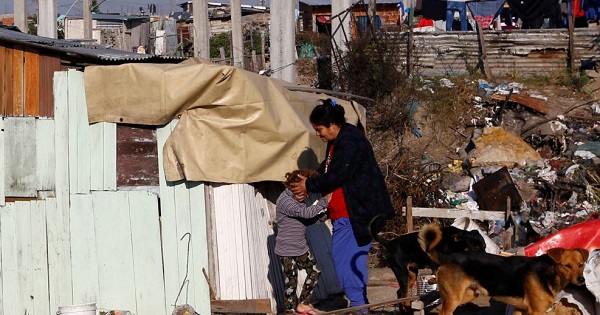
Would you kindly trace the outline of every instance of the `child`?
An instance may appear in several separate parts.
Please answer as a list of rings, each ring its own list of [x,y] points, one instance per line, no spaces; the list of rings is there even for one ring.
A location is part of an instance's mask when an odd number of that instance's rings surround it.
[[[276,221],[277,231],[275,252],[281,259],[283,266],[285,278],[286,313],[294,313],[313,315],[317,313],[310,305],[310,299],[320,273],[315,264],[314,258],[309,250],[305,234],[306,226],[315,223],[326,212],[328,199],[312,193],[308,195],[304,194],[294,195],[289,188],[291,183],[301,181],[299,176],[312,177],[317,175],[315,171],[296,170],[286,174],[285,189],[279,197],[276,203]],[[307,275],[299,299],[296,293],[297,279],[299,269],[304,269]]]

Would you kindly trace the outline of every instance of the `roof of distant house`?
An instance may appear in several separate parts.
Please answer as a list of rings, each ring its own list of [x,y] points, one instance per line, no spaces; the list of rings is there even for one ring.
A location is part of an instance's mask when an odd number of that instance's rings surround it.
[[[143,15],[130,15],[110,14],[96,13],[92,13],[92,19],[95,20],[114,20],[125,21],[129,20],[142,19],[149,20],[151,16]],[[69,15],[65,17],[67,18],[72,19],[83,19],[83,15]]]
[[[332,4],[332,0],[300,0],[300,2],[304,3],[311,6],[319,6],[330,5]],[[379,4],[396,4],[400,2],[400,0],[377,0],[378,5]],[[352,0],[353,4],[359,2],[359,0]],[[365,3],[369,3],[369,0],[364,0]]]
[[[76,57],[102,61],[105,63],[115,63],[147,61],[150,62],[169,62],[180,61],[186,58],[142,54],[106,48],[100,45],[88,45],[78,42],[32,35],[9,29],[8,27],[0,26],[0,42],[10,43],[29,47],[33,47],[41,51],[45,50],[54,52],[60,55],[67,56],[72,59],[76,59]]]

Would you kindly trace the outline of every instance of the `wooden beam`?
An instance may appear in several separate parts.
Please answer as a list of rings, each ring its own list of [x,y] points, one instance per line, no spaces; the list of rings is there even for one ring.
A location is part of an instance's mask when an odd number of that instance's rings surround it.
[[[576,71],[575,60],[575,56],[574,40],[575,42],[574,33],[574,19],[573,14],[569,14],[568,17],[568,41],[569,63],[569,69],[571,74],[574,74]]]
[[[211,312],[216,313],[270,313],[272,312],[270,299],[250,299],[248,300],[211,300]]]
[[[454,208],[424,208],[412,207],[412,217],[450,218],[469,217],[469,218],[479,220],[504,220],[505,213],[502,211],[494,211],[472,210],[462,210]],[[403,215],[407,214],[406,213],[406,208],[403,208]]]
[[[353,307],[335,310],[329,312],[319,313],[319,315],[335,315],[357,311],[364,309],[379,307],[389,305],[399,304],[404,302],[411,301],[419,300],[421,298],[418,296],[413,296],[409,297],[392,300],[376,303]]]
[[[479,20],[476,24],[478,38],[479,44],[479,50],[480,56],[479,54],[480,66],[481,70],[488,80],[492,80],[492,75],[487,63],[487,57],[486,48],[481,23]]]
[[[406,213],[407,227],[407,231],[408,233],[412,232],[414,228],[413,225],[413,220],[412,201],[412,196],[408,196],[407,199]]]

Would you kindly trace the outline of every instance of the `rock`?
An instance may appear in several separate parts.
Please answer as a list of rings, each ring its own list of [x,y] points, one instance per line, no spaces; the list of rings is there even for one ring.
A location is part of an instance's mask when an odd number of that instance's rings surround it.
[[[471,181],[471,177],[465,175],[449,172],[451,173],[444,173],[442,177],[441,184],[442,189],[447,190],[454,192],[461,192],[468,191],[470,186]]]
[[[474,151],[470,155],[470,163],[473,166],[502,165],[509,167],[522,167],[531,162],[536,162],[541,159],[540,154],[515,134],[505,130],[501,127],[485,127],[483,135],[473,140],[475,147]]]

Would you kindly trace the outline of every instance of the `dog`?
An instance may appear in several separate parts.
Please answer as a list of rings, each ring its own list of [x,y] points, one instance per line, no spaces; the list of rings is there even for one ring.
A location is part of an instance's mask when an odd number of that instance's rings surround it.
[[[386,239],[377,234],[371,236],[387,250],[387,261],[397,280],[399,285],[397,292],[397,298],[404,298],[410,295],[409,285],[413,285],[419,269],[429,268],[435,271],[439,265],[421,248],[419,241],[419,232],[414,232],[401,235],[391,240]],[[455,227],[449,226],[440,229],[440,235],[435,250],[445,254],[456,252],[479,251],[485,251],[485,242],[482,236],[476,231],[466,231]],[[408,301],[407,306],[411,304]]]
[[[434,249],[441,243],[435,243],[441,236],[440,229],[427,227],[420,231],[419,239],[423,250],[429,253],[435,252],[432,256],[441,264],[437,271],[437,283],[442,301],[440,315],[451,315],[459,305],[472,301],[481,294],[491,297],[503,303],[515,306],[516,310],[513,314],[543,315],[553,303],[558,293],[570,284],[577,285],[583,285],[585,281],[583,274],[584,266],[589,256],[589,251],[581,248],[571,249],[555,248],[548,250],[546,254],[537,257],[515,256],[506,257],[482,252],[469,252],[442,254]]]

